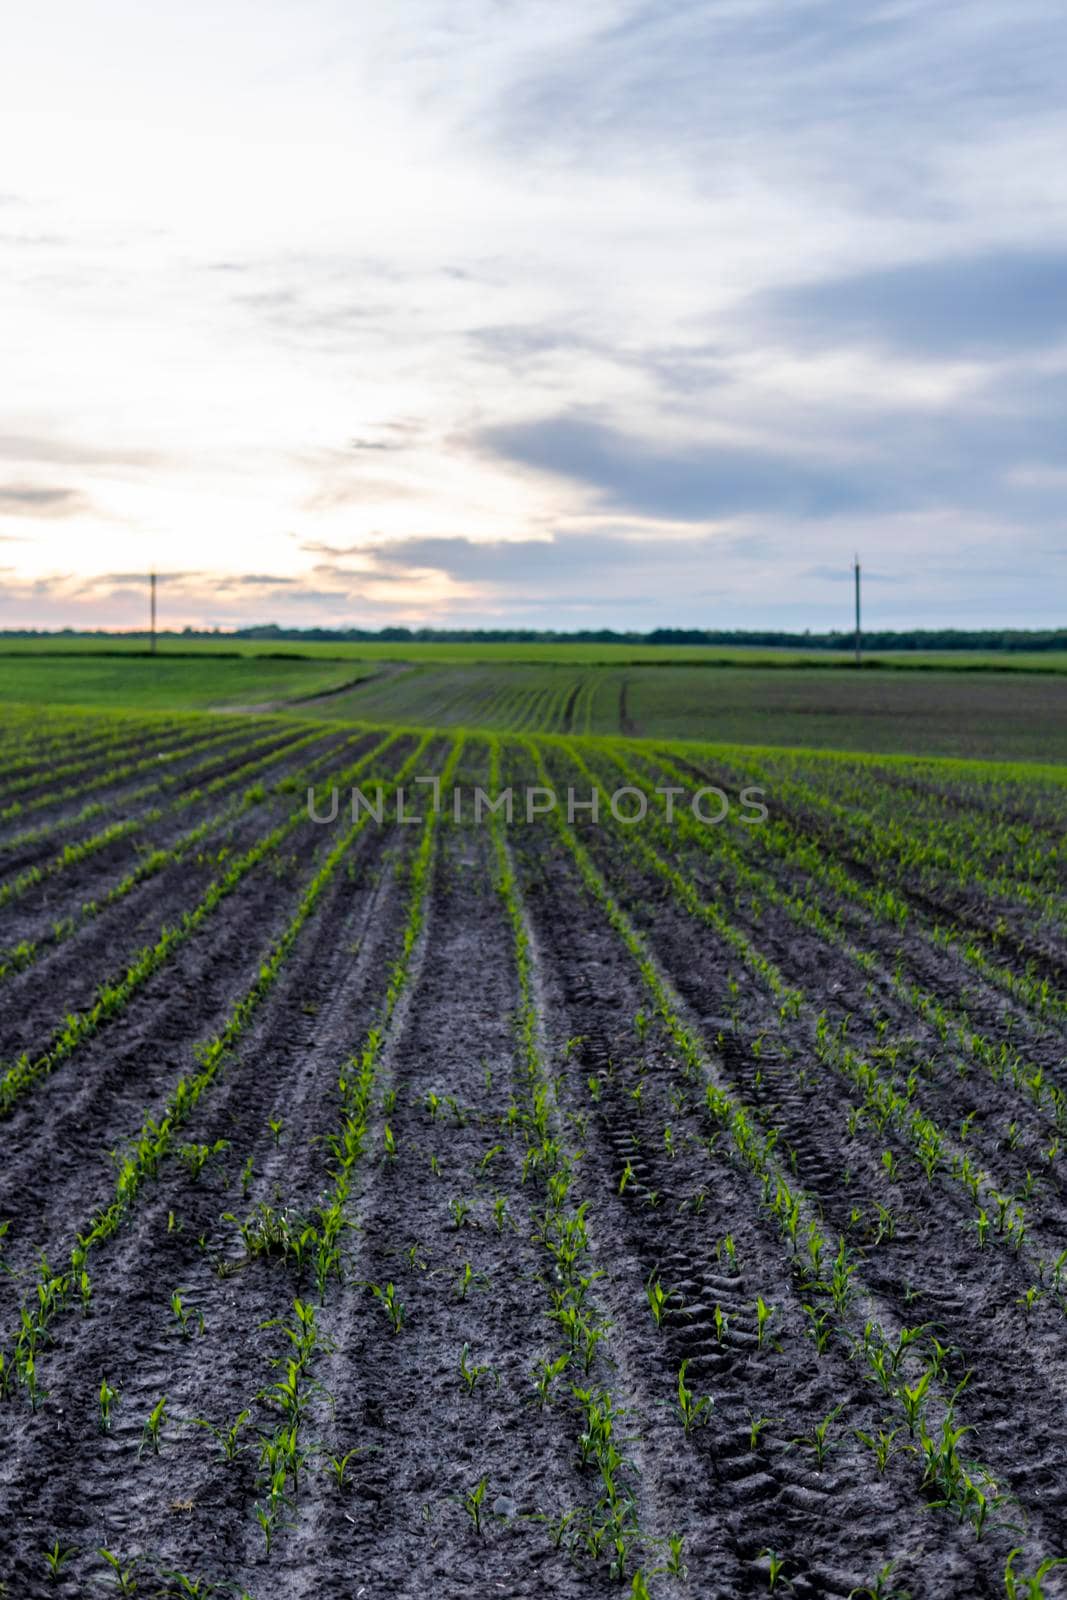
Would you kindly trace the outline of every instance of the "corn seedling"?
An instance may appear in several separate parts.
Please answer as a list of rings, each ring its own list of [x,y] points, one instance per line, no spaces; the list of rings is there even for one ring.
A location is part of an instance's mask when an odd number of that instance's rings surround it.
[[[227,1428],[221,1428],[202,1418],[193,1419],[195,1425],[200,1426],[208,1430],[218,1443],[222,1459],[227,1462],[233,1462],[248,1446],[240,1443],[241,1435],[251,1415],[248,1409],[240,1411],[233,1423]]]
[[[689,1363],[688,1359],[682,1362],[678,1376],[677,1392],[679,1409],[686,1435],[690,1434],[693,1428],[698,1425],[705,1425],[709,1422],[713,1404],[712,1398],[706,1395],[697,1400],[693,1391],[686,1385],[685,1376]]]
[[[661,1570],[684,1581],[689,1573],[684,1559],[683,1540],[681,1535],[673,1533],[668,1536],[666,1541],[668,1552],[664,1566]]]
[[[102,1431],[107,1432],[111,1430],[112,1411],[120,1396],[118,1391],[109,1385],[105,1377],[101,1382],[99,1393],[99,1403],[100,1425]]]
[[[122,1596],[134,1596],[138,1588],[138,1557],[126,1563],[115,1553],[105,1548],[100,1548],[97,1553],[107,1562],[112,1574],[115,1587]]]
[[[821,1471],[831,1451],[840,1447],[841,1441],[830,1440],[829,1429],[843,1408],[843,1403],[832,1409],[819,1423],[812,1426],[806,1434],[793,1438],[792,1443],[811,1450],[817,1470]]]
[[[466,1201],[459,1197],[452,1197],[449,1201],[448,1207],[455,1229],[458,1230],[466,1226],[471,1226],[472,1206]]]
[[[767,1343],[772,1344],[774,1348],[780,1349],[779,1345],[771,1338],[770,1329],[771,1324],[777,1313],[777,1307],[767,1305],[759,1295],[755,1305],[757,1320],[757,1348],[762,1350]]]
[[[879,1475],[884,1475],[893,1450],[895,1440],[900,1430],[896,1429],[889,1432],[880,1429],[876,1435],[856,1430],[856,1437],[863,1446],[872,1452]]]
[[[405,1318],[405,1308],[398,1298],[394,1285],[388,1282],[384,1287],[365,1281],[362,1286],[368,1289],[379,1300],[389,1319],[394,1333],[398,1333],[403,1325]]]
[[[544,1359],[538,1363],[534,1373],[535,1383],[539,1404],[542,1409],[550,1403],[552,1386],[564,1373],[571,1360],[571,1352],[566,1352],[552,1362]]]
[[[167,1419],[166,1401],[167,1397],[163,1395],[153,1408],[143,1426],[142,1438],[138,1453],[139,1457],[150,1444],[153,1453],[158,1454],[160,1450],[160,1432]]]
[[[1024,1575],[1015,1573],[1014,1566],[1017,1557],[1023,1553],[1022,1547],[1016,1547],[1009,1553],[1004,1572],[1004,1583],[1006,1600],[1044,1600],[1043,1580],[1054,1569],[1067,1564],[1067,1558],[1049,1558],[1042,1562],[1034,1574]]]
[[[189,1143],[179,1146],[175,1154],[185,1165],[193,1182],[198,1181],[208,1160],[223,1153],[230,1148],[230,1141],[219,1138],[213,1145]]]
[[[483,1475],[473,1487],[465,1492],[463,1499],[463,1506],[473,1525],[475,1532],[480,1536],[483,1532],[483,1513],[482,1509],[488,1486],[488,1475]]]
[[[661,1327],[669,1311],[669,1304],[672,1299],[681,1299],[679,1292],[674,1290],[664,1290],[657,1275],[651,1275],[645,1285],[646,1295],[654,1322],[657,1328]]]
[[[452,1288],[457,1298],[465,1300],[472,1287],[486,1288],[490,1286],[487,1274],[475,1272],[470,1262],[466,1261]]]
[[[58,1537],[51,1548],[45,1551],[44,1556],[48,1576],[53,1580],[58,1579],[62,1574],[64,1568],[77,1552],[75,1548],[62,1549]]]
[[[784,1571],[786,1559],[770,1548],[764,1548],[760,1553],[761,1559],[766,1559],[768,1563],[768,1587],[770,1591],[774,1592],[782,1585],[791,1590],[793,1586],[785,1576]]]
[[[179,1290],[172,1292],[170,1300],[170,1307],[182,1338],[187,1339],[191,1338],[194,1331],[204,1334],[205,1324],[203,1314],[198,1308],[187,1307]]]
[[[343,1492],[345,1487],[348,1466],[351,1459],[361,1453],[361,1447],[354,1447],[342,1455],[329,1454],[327,1458],[327,1468],[333,1479],[339,1492]]]
[[[464,1343],[461,1353],[459,1365],[460,1377],[468,1395],[473,1395],[478,1382],[487,1373],[492,1370],[488,1364],[473,1364],[468,1359],[470,1351],[469,1344]]]
[[[891,1587],[893,1569],[896,1563],[892,1559],[884,1564],[876,1575],[864,1584],[853,1589],[849,1593],[848,1600],[911,1600],[910,1591],[897,1589]]]
[[[917,1382],[911,1386],[904,1384],[897,1390],[897,1396],[904,1411],[910,1434],[913,1438],[923,1415],[926,1394],[933,1376],[932,1369],[928,1367]]]
[[[749,1449],[754,1452],[759,1446],[760,1436],[764,1429],[775,1424],[779,1420],[765,1416],[756,1417],[750,1410],[748,1414],[749,1422]]]

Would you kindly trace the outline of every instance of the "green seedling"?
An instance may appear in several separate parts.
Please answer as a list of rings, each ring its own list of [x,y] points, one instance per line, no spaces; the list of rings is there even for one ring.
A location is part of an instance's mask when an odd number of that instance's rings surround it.
[[[172,1293],[170,1306],[182,1338],[189,1339],[196,1330],[202,1335],[205,1328],[203,1313],[198,1309],[185,1306],[180,1290]]]
[[[276,1147],[280,1147],[281,1138],[284,1128],[284,1119],[271,1117],[268,1121],[267,1125],[269,1129]]]
[[[449,1202],[448,1208],[456,1230],[471,1225],[472,1207],[468,1202],[458,1197],[452,1197]]]
[[[539,1404],[542,1409],[550,1402],[552,1385],[565,1373],[571,1359],[571,1352],[566,1352],[553,1362],[545,1360],[540,1361],[535,1369],[534,1375]]]
[[[764,1416],[757,1417],[749,1410],[749,1448],[752,1452],[758,1448],[761,1434],[767,1427],[775,1425],[780,1420]]]
[[[1026,1575],[1017,1575],[1014,1570],[1015,1559],[1023,1553],[1022,1547],[1016,1547],[1009,1553],[1004,1572],[1004,1581],[1006,1600],[1044,1600],[1043,1579],[1054,1569],[1067,1564],[1067,1558],[1050,1558],[1042,1562],[1034,1574]]]
[[[905,1414],[910,1434],[913,1438],[923,1414],[925,1397],[933,1376],[931,1368],[927,1368],[920,1379],[913,1386],[903,1385],[898,1389],[897,1394]]]
[[[684,1430],[687,1436],[697,1425],[705,1425],[709,1422],[713,1404],[712,1398],[706,1395],[697,1400],[693,1391],[686,1385],[685,1376],[689,1363],[688,1359],[682,1362],[679,1372],[677,1389],[679,1410],[682,1418]]]
[[[663,1571],[684,1581],[688,1574],[688,1570],[684,1560],[683,1539],[681,1535],[673,1533],[666,1538],[668,1552]]]
[[[240,1443],[240,1436],[252,1413],[247,1409],[241,1411],[229,1428],[221,1428],[202,1418],[193,1419],[194,1424],[207,1429],[217,1441],[223,1461],[232,1462],[249,1446]]]
[[[219,1138],[213,1145],[190,1143],[181,1145],[176,1152],[177,1157],[184,1163],[193,1182],[198,1181],[208,1160],[223,1153],[230,1148],[230,1141]]]
[[[102,1431],[109,1432],[111,1427],[112,1411],[120,1396],[119,1392],[110,1385],[105,1377],[101,1382],[99,1393],[100,1426]]]
[[[759,1295],[756,1302],[757,1326],[757,1348],[761,1350],[769,1343],[777,1349],[781,1347],[770,1336],[770,1326],[777,1313],[777,1307],[767,1305]]]
[[[488,1288],[489,1280],[486,1274],[475,1272],[470,1262],[465,1260],[464,1266],[456,1280],[453,1287],[455,1295],[461,1299],[465,1299],[472,1287]]]
[[[121,1595],[132,1596],[136,1594],[138,1586],[137,1576],[138,1558],[126,1563],[115,1553],[105,1548],[99,1548],[98,1553],[108,1564],[112,1571],[116,1588]]]
[[[829,1436],[829,1429],[843,1408],[843,1402],[831,1410],[820,1423],[816,1424],[805,1434],[794,1438],[791,1443],[808,1448],[812,1451],[817,1469],[821,1470],[832,1450],[840,1447],[841,1441],[832,1441]]]
[[[405,1322],[405,1308],[398,1298],[394,1285],[390,1282],[383,1286],[363,1281],[362,1286],[368,1289],[381,1303],[390,1321],[394,1333],[398,1333]]]
[[[138,1454],[140,1458],[146,1447],[150,1445],[154,1454],[159,1454],[160,1448],[160,1435],[162,1427],[167,1420],[166,1400],[167,1396],[163,1395],[153,1408],[143,1426],[142,1439]]]
[[[910,1591],[890,1588],[895,1561],[890,1560],[881,1567],[877,1575],[862,1585],[850,1591],[848,1600],[911,1600]]]
[[[894,1447],[894,1443],[900,1430],[895,1429],[888,1433],[881,1429],[876,1435],[856,1430],[856,1437],[862,1445],[870,1450],[874,1456],[877,1469],[880,1475],[884,1475]]]
[[[482,1508],[488,1485],[488,1475],[483,1475],[476,1484],[464,1494],[463,1503],[464,1508],[472,1522],[475,1532],[480,1536],[483,1532],[483,1513]]]
[[[53,1580],[58,1579],[62,1574],[64,1568],[77,1552],[75,1548],[62,1549],[58,1537],[51,1548],[45,1551],[44,1556],[48,1576]]]
[[[764,1548],[760,1553],[760,1557],[767,1559],[769,1568],[768,1587],[771,1592],[776,1591],[781,1583],[787,1588],[792,1590],[792,1585],[784,1574],[786,1559],[770,1548]]]
[[[460,1378],[468,1394],[472,1396],[480,1379],[492,1369],[488,1364],[473,1364],[468,1359],[470,1351],[469,1344],[464,1343],[461,1353],[459,1365]]]
[[[669,1311],[669,1304],[672,1299],[681,1299],[679,1292],[674,1290],[664,1290],[658,1277],[651,1274],[645,1285],[646,1295],[654,1322],[657,1328],[661,1327]]]
[[[339,1492],[344,1492],[348,1465],[353,1457],[361,1453],[360,1447],[354,1447],[344,1454],[339,1456],[332,1454],[328,1455],[327,1469],[332,1476]]]
[[[222,1585],[203,1578],[197,1578],[173,1569],[167,1569],[160,1574],[169,1586],[166,1594],[175,1594],[188,1600],[212,1600],[224,1592]],[[244,1595],[240,1600],[247,1600]]]

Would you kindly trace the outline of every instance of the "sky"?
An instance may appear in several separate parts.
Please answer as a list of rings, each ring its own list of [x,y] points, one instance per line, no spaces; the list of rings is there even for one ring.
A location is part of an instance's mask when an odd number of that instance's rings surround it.
[[[872,628],[1067,626],[1067,14],[1060,0],[636,0],[390,0],[184,0],[181,6],[41,0],[8,16],[0,70],[0,627],[144,627],[147,570],[158,570],[164,626],[326,626],[848,628],[853,553],[863,562],[865,615]]]

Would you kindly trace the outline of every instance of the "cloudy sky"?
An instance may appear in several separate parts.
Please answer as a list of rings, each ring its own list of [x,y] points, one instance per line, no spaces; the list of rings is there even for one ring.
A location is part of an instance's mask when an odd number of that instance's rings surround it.
[[[162,572],[161,613],[171,623],[786,627],[848,626],[850,558],[860,551],[872,626],[1065,625],[1067,611],[1067,16],[1060,0],[583,0],[248,0],[145,5],[142,0],[41,0],[7,18],[0,72],[0,626],[141,626],[146,569]]]

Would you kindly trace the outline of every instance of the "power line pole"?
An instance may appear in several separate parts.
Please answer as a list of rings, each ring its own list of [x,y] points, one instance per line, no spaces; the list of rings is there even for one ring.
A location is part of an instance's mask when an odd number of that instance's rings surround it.
[[[150,575],[150,616],[151,638],[151,652],[155,655],[157,646],[156,633],[156,617],[157,613],[156,598],[156,590],[157,582],[156,575],[153,571]]]
[[[857,666],[861,666],[861,569],[857,553],[854,560],[855,608],[855,662]]]

